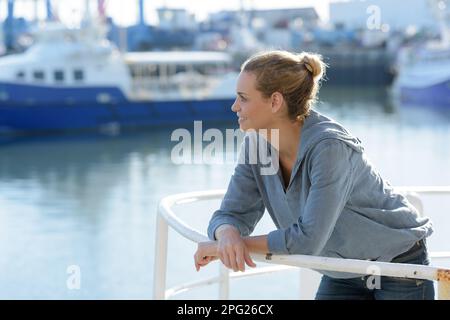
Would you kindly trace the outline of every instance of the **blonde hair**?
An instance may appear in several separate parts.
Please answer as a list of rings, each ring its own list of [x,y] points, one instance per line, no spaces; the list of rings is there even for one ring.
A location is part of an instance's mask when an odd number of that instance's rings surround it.
[[[320,55],[312,53],[304,52],[296,54],[290,52],[277,50],[260,53],[254,55],[244,62],[241,68],[241,72],[249,72],[255,74],[256,78],[256,89],[261,92],[265,98],[269,98],[274,92],[280,92],[286,102],[288,110],[288,115],[291,120],[303,121],[308,114],[312,105],[315,101],[320,86],[320,82],[324,75],[326,66]]]

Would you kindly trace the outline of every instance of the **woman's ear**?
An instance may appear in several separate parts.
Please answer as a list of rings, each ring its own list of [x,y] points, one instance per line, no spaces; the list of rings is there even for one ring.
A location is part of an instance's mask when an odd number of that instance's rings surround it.
[[[281,110],[284,100],[283,95],[279,92],[274,92],[271,97],[272,103],[272,113],[275,113]]]

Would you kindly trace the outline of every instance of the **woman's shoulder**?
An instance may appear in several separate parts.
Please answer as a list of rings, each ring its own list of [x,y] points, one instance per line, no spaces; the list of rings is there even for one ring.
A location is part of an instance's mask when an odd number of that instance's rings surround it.
[[[325,160],[332,161],[337,161],[341,160],[345,158],[344,156],[352,154],[354,151],[352,147],[346,142],[338,138],[334,137],[328,137],[321,140],[316,143],[310,148],[309,155],[310,159],[324,158]]]
[[[346,149],[345,147],[351,148],[353,150],[362,153],[364,150],[360,139],[350,133],[343,125],[332,119],[315,112],[312,116],[312,119],[306,121],[304,129],[302,132],[302,143],[300,153],[300,155],[310,152],[316,153],[324,149]]]

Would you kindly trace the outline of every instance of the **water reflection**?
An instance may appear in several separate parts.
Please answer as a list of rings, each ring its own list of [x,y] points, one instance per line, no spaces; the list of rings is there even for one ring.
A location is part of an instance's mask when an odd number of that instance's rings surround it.
[[[361,109],[362,106],[365,109],[376,109],[386,114],[396,113],[396,106],[390,96],[390,89],[387,87],[356,87],[336,86],[332,87],[324,85],[320,92],[320,100],[332,105],[336,108],[350,108],[350,110],[355,108]],[[346,109],[347,113],[349,110]]]

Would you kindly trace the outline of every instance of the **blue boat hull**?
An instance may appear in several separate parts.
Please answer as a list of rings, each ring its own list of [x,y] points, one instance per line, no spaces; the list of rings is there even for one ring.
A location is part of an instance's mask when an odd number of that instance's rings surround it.
[[[0,102],[0,131],[5,132],[15,131],[28,132],[64,130],[94,129],[113,124],[121,128],[151,126],[185,124],[195,120],[210,121],[219,121],[237,119],[231,109],[234,99],[185,100],[171,101],[129,101],[118,88],[94,88],[72,89],[48,88],[0,83],[0,94],[3,94],[3,98]],[[107,96],[107,101],[99,102],[99,95]]]
[[[443,107],[450,107],[450,80],[429,86],[420,88],[401,87],[400,89],[401,99],[403,102],[419,104],[434,106]]]
[[[132,127],[177,124],[187,123],[195,120],[214,121],[236,119],[235,115],[230,108],[234,100],[202,100],[198,101],[180,101],[136,103],[131,102],[114,105],[109,105],[90,103],[71,105],[58,104],[26,106],[22,105],[6,106],[0,104],[0,131],[35,131],[68,130],[100,128],[109,124],[118,124],[121,128]]]

